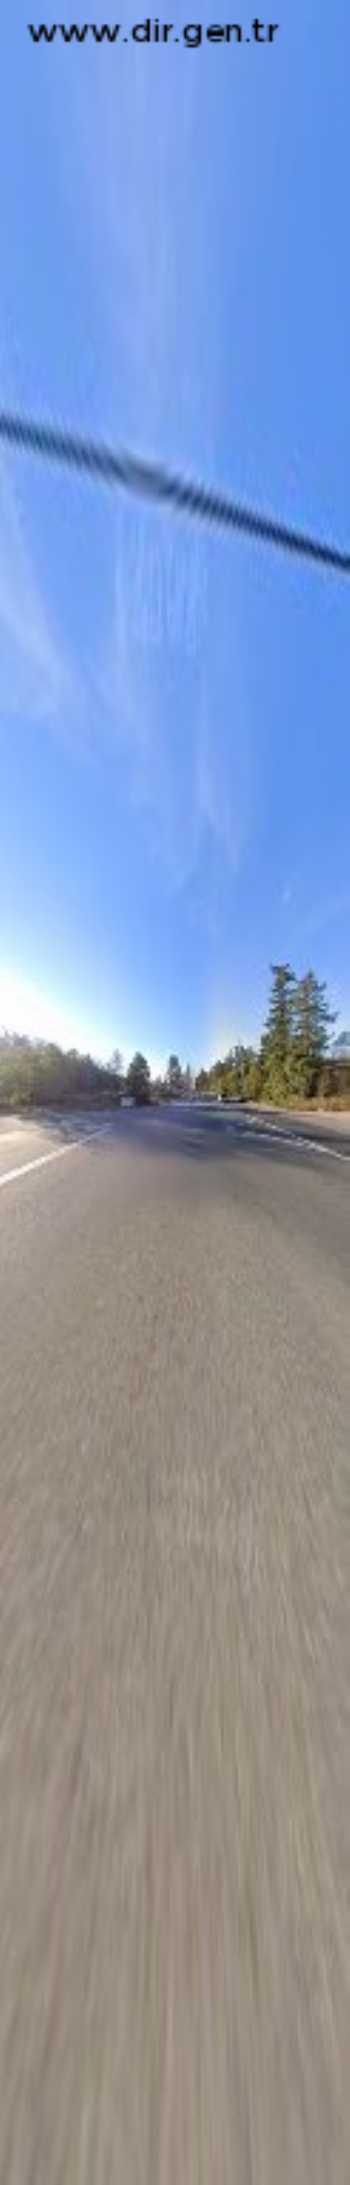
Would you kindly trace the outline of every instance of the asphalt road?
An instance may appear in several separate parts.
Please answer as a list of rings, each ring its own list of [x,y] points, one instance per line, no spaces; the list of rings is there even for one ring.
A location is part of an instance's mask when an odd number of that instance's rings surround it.
[[[350,2170],[349,2037],[350,2030],[349,1255],[350,1160],[347,1136],[313,1126],[311,1143],[286,1122],[281,1135],[253,1116],[176,1110],[95,1120],[0,1125],[1,1402],[0,1893],[0,2185],[244,2185],[348,2185]]]

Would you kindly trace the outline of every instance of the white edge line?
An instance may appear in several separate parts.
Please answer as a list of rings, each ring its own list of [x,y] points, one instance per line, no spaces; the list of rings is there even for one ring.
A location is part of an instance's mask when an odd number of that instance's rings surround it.
[[[296,1134],[289,1134],[274,1125],[265,1125],[249,1129],[249,1138],[254,1137],[258,1143],[263,1139],[268,1139],[273,1135],[274,1139],[280,1140],[282,1144],[287,1144],[308,1151],[313,1151],[326,1157],[334,1158],[344,1163],[350,1163],[350,1154],[341,1151],[320,1141],[313,1140],[307,1136],[301,1136]]]
[[[92,1139],[106,1134],[111,1125],[105,1125],[90,1132],[66,1145],[20,1165],[6,1172],[0,1176],[0,1190],[14,1181],[63,1157],[77,1149],[81,1149]]]

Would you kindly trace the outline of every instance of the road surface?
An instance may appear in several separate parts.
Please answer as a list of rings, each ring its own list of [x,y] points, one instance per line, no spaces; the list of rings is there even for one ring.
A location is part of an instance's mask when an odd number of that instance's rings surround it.
[[[281,1124],[282,1136],[252,1114],[173,1110],[0,1124],[1,1385],[0,2048],[0,2185],[233,2185],[348,2185],[350,2169],[349,2091],[350,1971],[349,1319],[350,1149],[346,1134]]]

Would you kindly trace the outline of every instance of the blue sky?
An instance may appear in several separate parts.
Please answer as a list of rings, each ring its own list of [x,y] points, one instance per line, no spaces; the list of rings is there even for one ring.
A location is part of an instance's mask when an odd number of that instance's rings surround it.
[[[311,964],[328,982],[341,1027],[350,1021],[350,894],[349,587],[317,571],[111,495],[11,456],[0,462],[0,722],[1,744],[0,1017],[108,1052],[118,1043],[126,1058],[137,1043],[158,1064],[173,1047],[194,1063],[261,1029],[271,959],[289,957],[298,972]],[[275,46],[160,47],[32,46],[24,7],[16,0],[2,27],[1,244],[0,402],[111,438],[349,545],[348,63],[349,27],[345,0],[282,0]]]

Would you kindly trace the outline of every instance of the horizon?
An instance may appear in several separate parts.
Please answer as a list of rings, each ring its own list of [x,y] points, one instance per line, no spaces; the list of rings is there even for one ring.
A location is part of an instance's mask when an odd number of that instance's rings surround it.
[[[29,987],[22,981],[6,973],[0,976],[0,1036],[7,1034],[57,1044],[65,1053],[74,1049],[81,1054],[90,1054],[91,1058],[103,1066],[109,1062],[114,1051],[120,1052],[125,1073],[136,1051],[142,1052],[148,1061],[153,1078],[164,1075],[170,1053],[178,1053],[182,1068],[189,1066],[194,1076],[201,1069],[209,1070],[219,1058],[223,1060],[239,1043],[256,1051],[259,1047],[264,1027],[265,1017],[252,1036],[245,1038],[240,1030],[226,1033],[208,1055],[193,1056],[173,1040],[162,1054],[153,1055],[146,1040],[137,1035],[128,1049],[113,1031],[100,1043],[73,1013],[72,1018],[52,1005],[47,997],[43,997],[34,983]],[[348,1034],[348,1024],[340,1022],[337,1015],[329,1045],[331,1053],[335,1042]],[[266,987],[266,1009],[269,989],[269,972],[268,968]],[[300,967],[295,976],[300,977],[304,974]]]

